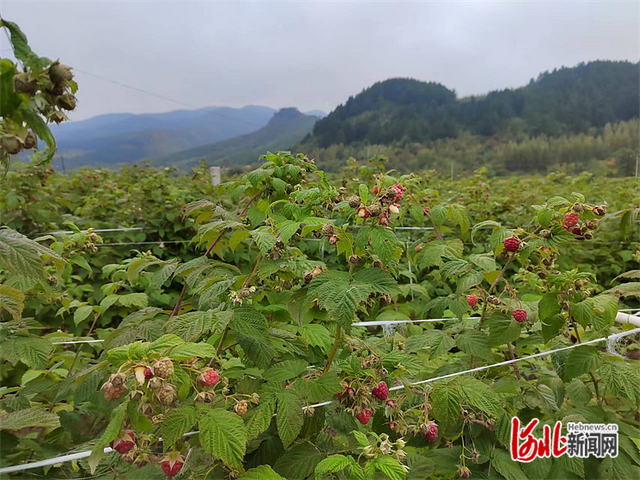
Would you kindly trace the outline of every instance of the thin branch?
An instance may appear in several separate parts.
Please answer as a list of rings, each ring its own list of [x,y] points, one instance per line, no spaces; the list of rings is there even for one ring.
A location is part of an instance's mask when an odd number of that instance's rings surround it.
[[[339,324],[337,327],[335,339],[324,369],[324,373],[328,372],[335,356],[341,339],[341,327]]]

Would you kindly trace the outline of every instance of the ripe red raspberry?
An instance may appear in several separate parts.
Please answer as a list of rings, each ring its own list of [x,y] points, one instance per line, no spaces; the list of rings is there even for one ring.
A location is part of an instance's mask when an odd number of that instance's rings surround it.
[[[376,387],[375,386],[372,390],[372,395],[379,399],[384,401],[388,398],[389,390],[387,384],[384,382],[379,382]]]
[[[153,376],[153,372],[151,368],[147,366],[144,370],[144,377],[147,379],[151,378]]]
[[[566,213],[564,217],[563,224],[569,226],[567,227],[572,227],[578,224],[579,218],[579,214],[577,213]]]
[[[377,195],[379,191],[377,184],[374,187],[373,191],[375,195]]]
[[[183,465],[183,462],[177,460],[172,462],[172,461],[167,460],[162,462],[161,466],[164,473],[169,477],[173,477],[177,475],[180,471]]]
[[[510,237],[504,240],[504,246],[507,251],[511,252],[515,252],[519,249],[520,245],[520,241],[518,238],[514,237]]]
[[[428,424],[424,425],[422,430],[425,437],[429,442],[433,442],[437,439],[438,435],[438,425],[434,422],[429,422]]]
[[[572,233],[577,236],[579,236],[583,233],[582,232],[580,228],[581,227],[576,227],[572,229],[571,232]]]
[[[135,445],[135,437],[132,431],[123,431],[116,439],[110,442],[110,446],[116,451],[122,455],[128,453]]]
[[[365,425],[369,423],[372,413],[370,410],[366,409],[356,415],[357,420],[362,424]]]
[[[400,185],[393,185],[391,188],[395,190],[396,190],[397,194],[396,199],[394,200],[399,201],[403,198],[403,187]]]
[[[212,386],[218,383],[219,379],[219,375],[217,371],[211,368],[206,368],[201,374],[198,379],[199,382],[203,384],[208,386]]]
[[[527,319],[527,314],[526,310],[521,309],[517,309],[512,311],[512,313],[515,320],[520,323],[524,323]]]
[[[474,307],[477,305],[478,299],[477,295],[473,294],[466,296],[467,303],[470,307]]]

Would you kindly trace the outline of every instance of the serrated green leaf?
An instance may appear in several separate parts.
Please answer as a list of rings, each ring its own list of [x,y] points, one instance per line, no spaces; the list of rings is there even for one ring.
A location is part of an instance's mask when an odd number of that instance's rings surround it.
[[[185,433],[189,432],[196,423],[198,419],[196,409],[193,407],[186,406],[179,408],[170,410],[168,414],[166,414],[164,420],[161,425],[160,431],[163,441],[163,446],[165,451],[172,446],[183,437]]]
[[[246,451],[246,445],[248,440],[247,433],[243,420],[236,414],[223,409],[213,409],[201,418],[199,422],[200,430],[199,436],[201,443],[205,450],[228,466],[243,472],[242,460]]]
[[[289,388],[278,393],[277,398],[277,405],[276,424],[280,438],[285,448],[287,448],[296,439],[302,428],[304,421],[301,401],[298,395]]]

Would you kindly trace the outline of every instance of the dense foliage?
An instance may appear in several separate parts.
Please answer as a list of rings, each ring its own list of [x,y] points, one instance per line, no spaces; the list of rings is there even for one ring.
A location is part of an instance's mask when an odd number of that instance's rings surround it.
[[[412,142],[418,142],[454,137],[462,131],[488,136],[498,134],[506,128],[515,129],[529,135],[558,135],[585,132],[590,128],[638,117],[638,64],[627,62],[597,61],[543,73],[524,87],[491,92],[484,97],[472,97],[456,100],[456,94],[441,85],[409,79],[392,79],[377,83],[338,107],[329,115],[315,125],[312,139],[321,147],[337,144],[349,144],[359,142],[371,144],[385,144],[405,139]]]
[[[529,136],[521,132],[507,130],[499,135],[488,137],[464,133],[454,138],[423,142],[398,141],[388,145],[353,144],[349,145],[332,145],[325,148],[309,147],[308,152],[310,157],[318,159],[318,163],[327,171],[337,171],[351,158],[368,158],[373,155],[389,157],[389,166],[402,172],[407,172],[434,168],[441,172],[448,172],[452,167],[455,175],[470,175],[480,164],[489,169],[491,175],[507,175],[516,172],[525,173],[547,173],[560,170],[570,174],[578,174],[586,170],[598,176],[635,176],[636,157],[640,154],[639,124],[637,120],[614,124],[607,124],[604,128],[592,129],[586,133],[558,136]]]

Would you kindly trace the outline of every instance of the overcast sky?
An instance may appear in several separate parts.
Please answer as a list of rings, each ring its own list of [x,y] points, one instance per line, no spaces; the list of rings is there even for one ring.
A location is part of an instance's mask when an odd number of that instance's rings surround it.
[[[639,9],[637,1],[619,2],[546,1],[528,2],[251,2],[114,2],[2,1],[0,12],[4,18],[19,23],[36,54],[60,59],[77,70],[79,106],[71,119],[81,119],[109,112],[157,112],[182,108],[180,104],[122,87],[99,77],[142,89],[193,107],[216,105],[238,106],[257,104],[278,108],[290,106],[328,111],[377,81],[393,77],[412,77],[420,80],[441,82],[462,96],[523,85],[542,71],[596,59],[639,60]],[[2,56],[11,56],[5,36],[1,37]]]

